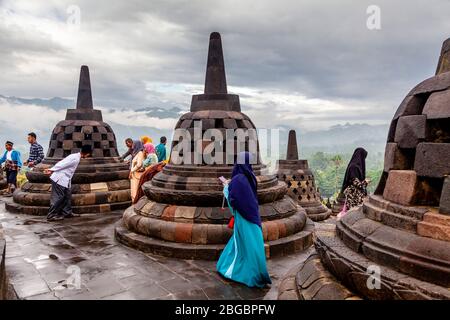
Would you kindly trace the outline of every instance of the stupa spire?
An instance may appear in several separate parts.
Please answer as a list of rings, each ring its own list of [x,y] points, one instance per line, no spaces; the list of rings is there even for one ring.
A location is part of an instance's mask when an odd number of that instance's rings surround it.
[[[286,160],[298,160],[298,150],[296,136],[296,132],[295,130],[291,130],[290,129],[288,138],[287,155]]]
[[[210,35],[208,55],[205,81],[204,94],[227,94],[227,88],[225,70],[221,38],[220,34],[217,32],[212,32]]]
[[[89,70],[88,66],[84,65],[82,66],[81,66],[79,83],[77,100],[76,109],[93,109],[93,104],[90,81]]]
[[[450,71],[450,38],[446,40],[443,43],[439,60],[436,72],[436,75]]]

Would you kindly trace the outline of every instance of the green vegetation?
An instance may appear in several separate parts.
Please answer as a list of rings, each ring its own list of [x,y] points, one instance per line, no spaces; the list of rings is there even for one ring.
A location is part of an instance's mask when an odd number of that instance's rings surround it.
[[[346,168],[352,154],[330,154],[322,152],[316,152],[308,157],[310,167],[313,171],[316,180],[316,184],[319,188],[323,198],[335,197],[340,190],[343,180]],[[371,154],[370,152],[366,161],[366,177],[371,180],[371,182],[368,187],[368,192],[373,192],[375,189],[381,176],[383,163],[382,153]]]

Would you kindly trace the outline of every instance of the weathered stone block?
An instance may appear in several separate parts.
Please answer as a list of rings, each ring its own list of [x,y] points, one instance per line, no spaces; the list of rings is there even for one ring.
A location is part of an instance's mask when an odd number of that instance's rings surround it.
[[[65,140],[63,143],[63,149],[66,150],[71,150],[73,146],[73,141],[69,140]]]
[[[238,127],[235,119],[224,119],[223,122],[225,128],[230,129],[236,129]]]
[[[92,152],[92,156],[95,157],[103,157],[103,150],[99,149],[94,149]]]
[[[91,126],[83,126],[82,129],[82,133],[87,134],[92,134],[93,132],[93,127]]]
[[[384,171],[387,172],[390,170],[402,170],[409,169],[410,163],[408,158],[399,148],[397,143],[387,143],[385,151],[384,167]]]
[[[450,174],[450,143],[419,143],[416,150],[416,154],[414,166],[415,170],[419,176],[437,178],[441,178],[446,175]]]
[[[383,195],[384,199],[405,205],[409,205],[413,203],[418,190],[417,191],[418,186],[417,175],[415,171],[409,170],[391,170],[389,173]]]
[[[402,102],[397,110],[396,114],[394,115],[394,119],[397,119],[402,116],[413,115],[417,115],[421,114],[425,103],[425,97],[423,96],[413,95],[409,95],[405,97],[405,98]]]
[[[429,237],[434,239],[446,241],[450,241],[450,227],[448,226],[439,225],[425,222],[420,222],[417,226],[417,233],[422,236]]]
[[[102,134],[98,132],[94,132],[92,135],[92,139],[95,141],[101,141],[102,139]]]
[[[210,244],[221,244],[223,240],[223,232],[222,225],[217,224],[208,224],[207,227],[207,243]]]
[[[207,224],[193,224],[192,235],[192,243],[195,244],[206,244],[207,242]]]
[[[399,118],[395,134],[395,138],[394,140],[400,148],[415,148],[419,142],[425,139],[426,131],[426,119],[427,119],[425,115],[413,115],[409,116],[404,116]]]
[[[442,190],[441,195],[439,206],[439,211],[440,213],[450,215],[450,178],[449,176],[445,178]]]
[[[65,134],[71,134],[75,131],[75,127],[73,126],[67,126],[65,129]]]
[[[215,119],[202,119],[202,130],[206,130],[215,128]]]
[[[191,223],[178,223],[176,224],[175,235],[175,241],[181,243],[191,243],[192,241],[192,234],[193,224]]]
[[[84,139],[84,134],[80,132],[74,132],[72,135],[73,142],[74,141],[83,141]]]
[[[161,237],[163,240],[170,241],[175,241],[175,237],[176,223],[166,222],[161,225]]]
[[[64,153],[63,150],[64,149],[56,149],[54,153],[53,157],[58,158],[62,158]]]
[[[267,227],[267,235],[268,233],[267,239],[268,241],[277,240],[279,237],[279,231],[277,223],[273,221],[267,221],[265,223]]]
[[[423,114],[425,114],[428,119],[435,119],[450,118],[450,90],[441,91],[432,93],[429,97],[427,101],[423,110]]]

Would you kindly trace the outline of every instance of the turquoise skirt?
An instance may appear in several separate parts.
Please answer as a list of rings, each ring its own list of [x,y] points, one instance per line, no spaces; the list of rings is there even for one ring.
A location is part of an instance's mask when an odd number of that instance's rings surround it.
[[[263,237],[262,230],[259,226],[248,221],[244,218],[236,211],[229,207],[234,216],[234,223],[233,234],[223,251],[217,263],[217,271],[224,277],[244,284],[250,287],[263,287],[267,284],[271,284],[271,280],[267,270]],[[228,201],[228,185],[224,189],[224,194]]]

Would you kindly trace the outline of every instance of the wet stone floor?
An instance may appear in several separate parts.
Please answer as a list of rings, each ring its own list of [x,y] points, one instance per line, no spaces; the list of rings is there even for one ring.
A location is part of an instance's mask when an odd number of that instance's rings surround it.
[[[11,199],[0,198],[0,219],[7,243],[6,252],[6,268],[10,283],[19,299],[277,299],[277,284],[290,269],[306,259],[312,248],[304,252],[284,257],[268,260],[268,267],[273,283],[271,288],[263,289],[250,288],[224,279],[215,272],[215,261],[185,260],[175,259],[143,253],[120,244],[114,238],[114,225],[121,217],[121,212],[83,216],[56,222],[47,222],[44,217],[29,216],[20,214],[11,214],[5,210],[4,202]]]

